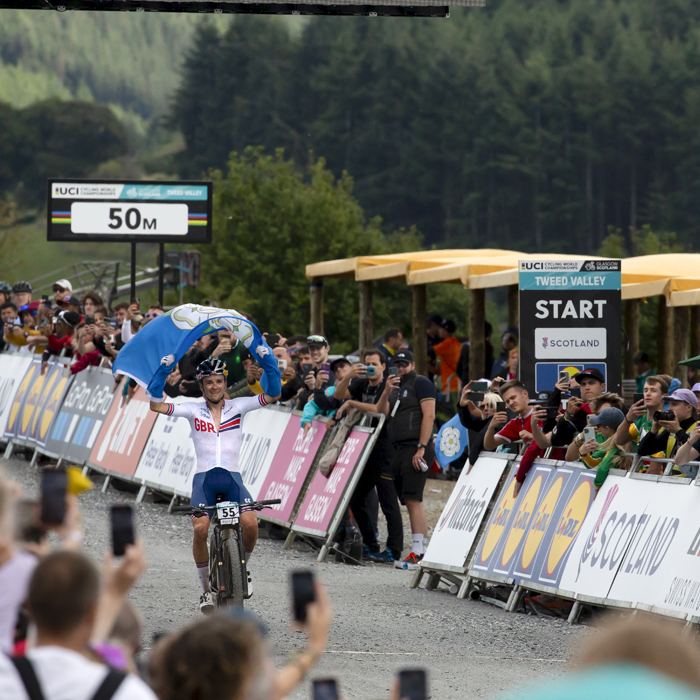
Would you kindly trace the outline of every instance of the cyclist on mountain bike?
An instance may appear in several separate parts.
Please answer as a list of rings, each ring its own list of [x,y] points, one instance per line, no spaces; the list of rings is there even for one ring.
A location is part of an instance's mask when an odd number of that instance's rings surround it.
[[[278,398],[262,394],[252,397],[225,399],[226,377],[228,373],[224,363],[217,359],[209,359],[197,366],[197,377],[205,402],[185,401],[174,403],[150,402],[150,410],[167,415],[187,418],[190,422],[196,455],[197,467],[193,480],[191,502],[192,507],[214,506],[218,495],[222,496],[224,500],[243,504],[252,502],[252,498],[243,483],[238,464],[241,441],[241,422],[246,413],[264,406]],[[193,553],[201,584],[200,610],[205,613],[214,609],[214,602],[209,583],[209,556],[207,543],[210,518],[209,510],[206,515],[192,518],[194,528]],[[242,538],[247,560],[255,546],[258,534],[257,516],[251,511],[239,514],[243,534]],[[248,578],[248,598],[252,593],[252,583]]]

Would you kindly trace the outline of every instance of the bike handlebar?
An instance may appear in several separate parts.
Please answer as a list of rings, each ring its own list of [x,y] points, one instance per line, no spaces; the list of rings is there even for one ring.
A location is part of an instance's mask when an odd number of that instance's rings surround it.
[[[253,510],[260,510],[267,507],[281,503],[281,499],[271,499],[245,504],[239,504],[240,511],[243,512]],[[201,512],[207,510],[215,510],[217,506],[200,506],[194,507],[190,505],[171,506],[170,513],[187,513],[191,514],[195,512]]]

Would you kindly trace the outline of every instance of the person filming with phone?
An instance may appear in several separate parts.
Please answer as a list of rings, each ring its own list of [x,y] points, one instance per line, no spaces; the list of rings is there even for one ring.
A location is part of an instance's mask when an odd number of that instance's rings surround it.
[[[252,397],[225,399],[227,369],[218,358],[203,361],[198,367],[196,377],[206,402],[184,401],[176,403],[150,402],[151,411],[171,416],[187,418],[191,426],[197,462],[197,467],[192,486],[191,506],[200,508],[214,506],[218,495],[229,501],[237,503],[251,503],[253,499],[243,483],[239,467],[239,456],[242,440],[241,424],[246,413],[276,401],[280,397],[263,394]],[[200,610],[204,612],[212,612],[215,606],[209,583],[209,555],[207,542],[210,520],[209,512],[203,516],[192,518],[194,530],[193,554],[201,585]],[[257,517],[254,512],[248,511],[239,515],[247,559],[254,549],[258,537]],[[249,576],[248,587],[248,598],[252,593],[252,583]]]
[[[407,506],[413,537],[412,550],[405,559],[394,563],[395,568],[410,570],[418,568],[425,552],[427,531],[427,520],[422,500],[428,470],[434,459],[434,449],[431,444],[437,396],[436,387],[430,380],[416,373],[412,351],[400,350],[393,356],[393,366],[377,405],[377,410],[391,417],[390,434],[395,451],[391,463],[391,471],[400,500]]]

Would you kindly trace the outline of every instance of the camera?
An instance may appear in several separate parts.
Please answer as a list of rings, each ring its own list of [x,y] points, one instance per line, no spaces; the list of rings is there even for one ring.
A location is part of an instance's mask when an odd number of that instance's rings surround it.
[[[673,411],[655,411],[653,415],[653,422],[666,421],[673,421],[677,419]]]

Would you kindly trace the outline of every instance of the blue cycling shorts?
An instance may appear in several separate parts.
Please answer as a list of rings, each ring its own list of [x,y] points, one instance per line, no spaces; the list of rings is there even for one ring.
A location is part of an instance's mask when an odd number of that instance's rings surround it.
[[[194,474],[190,506],[196,507],[211,506],[215,505],[217,496],[221,495],[223,500],[241,504],[246,503],[252,503],[253,499],[243,483],[240,473],[230,471],[219,467],[204,472]],[[205,511],[207,516],[211,519],[211,511]]]

